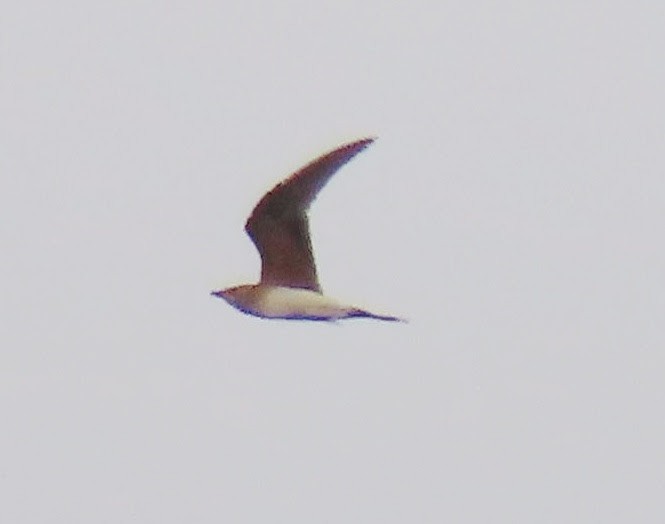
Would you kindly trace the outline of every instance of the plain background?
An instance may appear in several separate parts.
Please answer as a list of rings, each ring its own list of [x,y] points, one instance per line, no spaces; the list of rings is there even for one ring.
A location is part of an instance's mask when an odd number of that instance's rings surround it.
[[[461,523],[662,522],[665,517],[664,317],[665,99],[665,7],[657,2],[436,2],[42,1],[29,0],[5,6],[0,24],[1,76],[0,521],[10,523],[265,523],[366,522]],[[411,320],[407,325],[358,320],[336,324],[266,321],[243,315],[208,294],[211,289],[256,281],[260,261],[242,227],[253,205],[272,185],[310,159],[346,141],[369,135],[381,138],[343,169],[322,193],[310,215],[322,286],[332,296]]]

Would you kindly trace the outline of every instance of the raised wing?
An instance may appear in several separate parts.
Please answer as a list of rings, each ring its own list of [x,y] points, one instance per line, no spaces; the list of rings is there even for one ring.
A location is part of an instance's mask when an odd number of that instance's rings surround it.
[[[263,197],[255,207],[245,226],[246,231],[259,251],[262,262],[261,283],[320,291],[309,231],[306,212],[318,194],[335,172],[375,140],[373,138],[366,138],[340,147],[318,158],[304,167],[276,186]]]

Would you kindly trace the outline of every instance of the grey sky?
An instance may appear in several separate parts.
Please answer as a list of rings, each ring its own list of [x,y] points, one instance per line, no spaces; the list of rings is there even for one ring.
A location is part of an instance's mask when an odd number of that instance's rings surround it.
[[[662,520],[665,479],[663,407],[665,251],[663,247],[665,101],[665,9],[656,3],[594,2],[366,3],[124,2],[109,3],[18,1],[5,8],[0,26],[0,225],[2,293],[0,300],[0,521],[17,523],[419,522],[657,522]],[[405,326],[353,320],[340,325],[267,321],[245,316],[209,296],[209,290],[255,280],[260,260],[242,227],[255,202],[276,182],[320,153],[367,134],[380,139],[341,171],[324,190],[311,212],[312,234],[323,291],[365,307],[410,318]]]

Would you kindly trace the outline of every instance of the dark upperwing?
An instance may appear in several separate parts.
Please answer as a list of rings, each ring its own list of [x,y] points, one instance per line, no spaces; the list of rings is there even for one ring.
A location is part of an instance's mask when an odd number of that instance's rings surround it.
[[[244,228],[259,251],[262,262],[261,283],[266,284],[309,289],[317,292],[321,291],[317,276],[306,212],[318,193],[335,173],[339,169],[361,151],[373,142],[375,138],[367,138],[347,144],[319,157],[277,185],[263,197],[255,207]]]

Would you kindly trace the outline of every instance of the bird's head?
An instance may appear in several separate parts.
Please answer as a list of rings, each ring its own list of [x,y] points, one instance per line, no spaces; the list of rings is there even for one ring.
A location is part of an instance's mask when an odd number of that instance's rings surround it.
[[[212,291],[211,295],[221,298],[231,305],[239,309],[244,310],[253,302],[255,294],[255,285],[242,285],[220,290]]]

